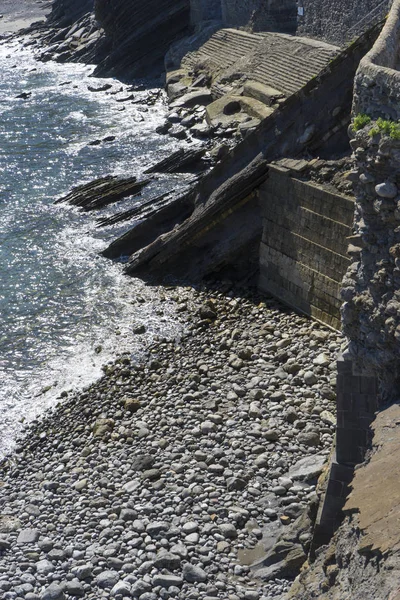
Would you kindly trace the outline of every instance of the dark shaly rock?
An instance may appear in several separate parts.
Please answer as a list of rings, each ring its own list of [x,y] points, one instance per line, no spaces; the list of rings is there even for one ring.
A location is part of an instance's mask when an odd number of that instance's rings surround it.
[[[188,583],[205,582],[207,579],[207,575],[205,571],[201,568],[190,564],[185,564],[182,571],[183,577]]]

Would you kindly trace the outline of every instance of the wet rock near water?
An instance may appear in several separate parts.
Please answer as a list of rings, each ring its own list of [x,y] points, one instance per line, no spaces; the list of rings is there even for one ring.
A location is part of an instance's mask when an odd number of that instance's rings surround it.
[[[65,196],[55,201],[56,204],[61,203],[67,203],[80,208],[84,211],[88,211],[97,210],[127,197],[139,194],[143,188],[150,184],[150,179],[145,179],[138,181],[136,176],[125,178],[110,175],[73,188],[71,192]]]
[[[251,600],[281,597],[304,560],[311,526],[306,513],[316,500],[315,480],[330,451],[335,426],[321,416],[334,410],[333,400],[326,397],[335,384],[335,359],[341,340],[338,334],[284,309],[272,300],[264,301],[247,291],[244,296],[215,290],[212,294],[185,288],[158,290],[159,298],[175,306],[176,318],[186,323],[184,335],[178,340],[159,339],[147,348],[145,361],[138,365],[128,354],[105,366],[105,376],[82,393],[70,395],[42,420],[33,422],[14,454],[1,465],[0,530],[0,594],[5,598],[113,598],[170,598]],[[313,372],[314,380],[304,375]]]

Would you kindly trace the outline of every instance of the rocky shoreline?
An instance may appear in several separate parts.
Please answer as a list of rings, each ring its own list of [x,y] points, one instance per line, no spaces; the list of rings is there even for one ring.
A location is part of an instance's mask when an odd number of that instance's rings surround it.
[[[175,302],[177,319],[186,324],[180,340],[159,340],[147,349],[145,362],[136,365],[127,354],[105,367],[104,377],[81,393],[64,394],[55,410],[29,426],[14,455],[2,462],[0,474],[0,589],[2,599],[51,600],[70,598],[139,598],[143,600],[162,598],[253,600],[281,597],[306,558],[311,536],[309,513],[317,499],[315,481],[331,450],[334,432],[335,360],[341,341],[341,335],[252,292],[233,290],[195,291],[190,288],[158,288],[161,300]]]

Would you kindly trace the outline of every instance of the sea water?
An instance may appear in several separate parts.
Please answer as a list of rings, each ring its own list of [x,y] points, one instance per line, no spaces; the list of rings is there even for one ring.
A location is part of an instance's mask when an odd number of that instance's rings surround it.
[[[139,281],[124,276],[122,265],[102,258],[99,252],[128,225],[102,229],[96,228],[96,218],[100,216],[81,212],[75,208],[53,202],[74,186],[108,174],[138,175],[147,167],[171,152],[176,143],[156,134],[155,129],[164,121],[166,108],[161,100],[149,108],[140,103],[119,103],[106,92],[91,93],[87,87],[100,84],[91,77],[91,66],[37,62],[30,52],[14,43],[0,46],[0,425],[0,456],[11,449],[22,424],[55,403],[62,390],[84,386],[101,375],[101,366],[117,353],[125,351],[138,354],[152,335],[175,333],[168,315],[161,317],[152,300],[154,292]],[[174,183],[167,178],[153,183],[144,193],[145,198],[169,190]],[[133,321],[146,324],[148,332],[144,339],[133,335]],[[90,146],[90,141],[114,135],[116,141]],[[142,198],[122,202],[123,210]],[[135,100],[146,97],[146,91],[135,93]],[[15,97],[22,93],[30,95],[24,99]],[[140,295],[144,301],[140,304],[134,301]]]

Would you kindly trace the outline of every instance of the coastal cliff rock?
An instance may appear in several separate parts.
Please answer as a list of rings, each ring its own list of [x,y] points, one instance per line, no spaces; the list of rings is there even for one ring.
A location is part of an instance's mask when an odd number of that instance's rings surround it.
[[[145,3],[134,0],[95,0],[95,11],[96,17],[105,32],[109,45],[109,52],[107,56],[98,66],[95,72],[96,76],[107,76],[142,77],[161,72],[164,57],[168,49],[173,42],[187,33],[190,22],[190,5],[189,0],[149,0]]]
[[[92,11],[94,7],[94,0],[55,0],[52,7],[52,10],[48,18],[49,25],[60,27],[66,27],[71,25],[80,19],[87,13]]]
[[[375,38],[376,31],[362,39],[331,62],[318,78],[313,79],[298,92],[292,95],[224,158],[214,169],[201,180],[194,204],[194,211],[187,220],[175,223],[173,230],[163,235],[141,251],[133,255],[126,269],[129,274],[159,278],[166,274],[191,279],[200,279],[211,273],[237,263],[238,257],[247,262],[247,273],[250,274],[255,247],[258,261],[258,247],[261,237],[261,224],[256,189],[268,176],[268,162],[283,156],[297,156],[306,149],[312,153],[319,153],[322,147],[343,143],[347,146],[347,133],[352,97],[352,80],[360,59]],[[123,256],[132,254],[131,247],[118,247]]]
[[[327,547],[321,549],[314,564],[299,576],[288,595],[287,600],[335,600],[339,598],[350,598],[354,600],[400,600],[400,535],[398,524],[400,492],[399,488],[400,414],[400,406],[396,404],[381,412],[372,426],[374,436],[371,456],[362,467],[356,470],[355,478],[352,485],[353,489],[345,506],[345,520]]]

